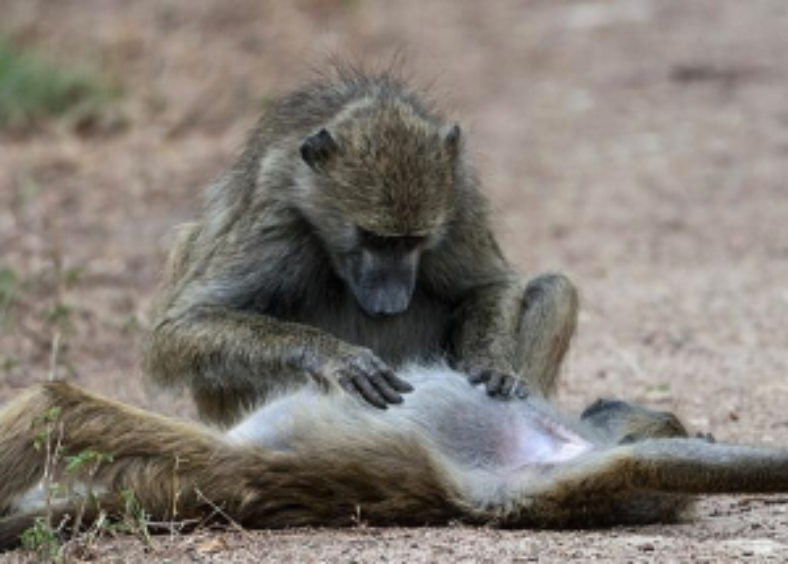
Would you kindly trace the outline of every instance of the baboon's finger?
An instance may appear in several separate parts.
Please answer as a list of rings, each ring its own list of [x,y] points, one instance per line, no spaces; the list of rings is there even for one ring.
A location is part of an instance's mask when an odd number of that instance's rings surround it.
[[[368,402],[372,405],[381,409],[387,409],[387,404],[384,398],[376,389],[365,375],[356,375],[351,378],[351,381],[360,395]]]
[[[346,375],[341,377],[338,382],[341,388],[348,393],[379,408],[384,409],[386,408],[385,402],[383,402],[381,398],[379,403],[376,403],[375,397],[371,399],[365,395],[361,388],[357,384],[355,378],[352,376]]]
[[[523,380],[518,380],[515,385],[513,391],[513,395],[519,399],[523,400],[528,398],[529,393],[528,392],[527,384]]]
[[[489,381],[490,376],[490,372],[484,371],[479,371],[472,373],[468,376],[468,380],[471,385],[475,385]]]
[[[492,396],[499,395],[501,387],[503,378],[503,374],[496,372],[491,372],[489,378],[486,385],[487,393],[488,395]]]
[[[317,370],[306,370],[306,374],[319,386],[321,390],[328,392],[337,381],[342,387],[346,389],[347,388],[343,385],[342,378],[338,381],[334,380],[326,375],[323,371]]]
[[[388,369],[382,373],[382,376],[389,385],[392,388],[398,392],[405,393],[410,392],[414,390],[413,386],[408,382],[398,377],[394,372]]]
[[[343,376],[338,379],[339,386],[345,391],[353,395],[360,396],[359,392],[354,385],[350,376]]]
[[[383,378],[384,384],[389,386],[399,392],[408,392],[413,390],[411,385],[398,377],[390,367],[373,354],[356,358],[350,363],[354,372],[370,375],[378,375]]]
[[[515,376],[510,375],[503,375],[502,378],[499,393],[500,396],[508,398],[509,397],[516,382]]]
[[[386,380],[382,374],[378,373],[369,377],[369,380],[388,404],[389,403],[402,403],[403,399],[399,394]]]

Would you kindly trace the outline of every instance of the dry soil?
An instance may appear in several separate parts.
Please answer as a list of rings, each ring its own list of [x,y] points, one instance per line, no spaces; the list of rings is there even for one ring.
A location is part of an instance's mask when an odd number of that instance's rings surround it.
[[[497,230],[507,254],[524,276],[550,270],[567,272],[578,283],[583,297],[580,325],[557,397],[561,406],[575,410],[599,396],[615,395],[678,412],[694,429],[713,431],[719,440],[788,445],[788,4],[784,0],[424,1],[303,0],[288,2],[177,0],[82,0],[75,2],[4,0],[0,9],[0,31],[60,62],[96,69],[120,85],[125,95],[106,119],[76,130],[65,121],[0,137],[0,266],[14,271],[22,283],[0,326],[0,401],[53,372],[99,392],[151,409],[190,415],[190,403],[147,391],[140,371],[139,350],[171,227],[197,213],[202,187],[233,161],[246,131],[268,100],[304,80],[332,54],[376,64],[400,56],[411,79],[432,89],[433,95],[465,128],[474,160],[495,208]],[[148,547],[135,537],[102,540],[72,557],[108,561],[433,561],[702,560],[788,558],[788,495],[704,498],[695,513],[679,524],[594,531],[535,532],[466,528],[306,530],[213,533],[157,538]],[[17,551],[0,557],[4,562],[27,558]]]

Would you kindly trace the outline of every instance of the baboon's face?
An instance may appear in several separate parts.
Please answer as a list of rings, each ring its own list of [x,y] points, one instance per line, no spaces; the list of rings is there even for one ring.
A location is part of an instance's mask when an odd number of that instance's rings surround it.
[[[336,275],[344,281],[361,308],[370,316],[383,316],[399,314],[408,309],[416,286],[421,258],[424,252],[428,252],[440,245],[443,237],[443,225],[427,231],[379,234],[364,227],[361,218],[325,211],[313,224],[319,232]]]
[[[408,308],[416,286],[421,255],[441,245],[453,210],[455,166],[459,128],[442,128],[391,108],[373,108],[329,130],[322,129],[306,138],[301,147],[301,157],[309,167],[309,188],[301,203],[303,211],[321,237],[337,274],[347,285],[363,310],[371,315],[393,315],[404,312]]]

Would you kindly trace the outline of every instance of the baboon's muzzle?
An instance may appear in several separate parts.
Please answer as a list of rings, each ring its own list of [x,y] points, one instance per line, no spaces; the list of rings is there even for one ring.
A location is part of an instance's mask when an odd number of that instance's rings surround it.
[[[405,253],[378,253],[367,251],[362,251],[360,259],[353,269],[350,284],[351,289],[362,309],[371,316],[395,315],[404,312],[409,307],[415,286],[418,263],[418,254],[412,251]]]

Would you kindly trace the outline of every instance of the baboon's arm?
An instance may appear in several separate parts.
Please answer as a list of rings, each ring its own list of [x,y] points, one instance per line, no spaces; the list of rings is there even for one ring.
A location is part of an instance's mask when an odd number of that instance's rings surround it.
[[[257,212],[228,219],[228,225],[217,233],[205,234],[205,227],[190,223],[181,229],[170,257],[156,320],[145,351],[145,370],[157,382],[166,386],[186,385],[192,393],[201,416],[208,421],[226,426],[236,421],[243,412],[265,400],[273,391],[304,384],[309,373],[325,385],[338,384],[352,392],[358,392],[372,404],[381,407],[400,399],[398,393],[408,389],[368,348],[355,346],[313,326],[278,319],[275,312],[310,294],[309,286],[324,287],[326,275],[310,232],[287,212],[264,206]],[[246,225],[249,216],[266,218],[262,225]],[[314,308],[326,307],[325,303],[316,297]]]
[[[519,373],[518,350],[519,327],[522,315],[524,286],[512,276],[511,280],[479,287],[470,291],[459,312],[453,348],[458,359],[461,370],[472,375],[481,371],[494,371],[504,374],[515,374]]]
[[[198,306],[177,317],[165,319],[155,329],[149,341],[146,359],[147,370],[154,379],[165,385],[183,382],[189,386],[202,416],[210,421],[227,424],[235,420],[242,410],[253,406],[278,387],[289,385],[297,386],[304,383],[310,371],[318,372],[327,361],[353,355],[352,346],[318,329],[301,324],[284,322],[261,314],[235,310],[220,306]]]

